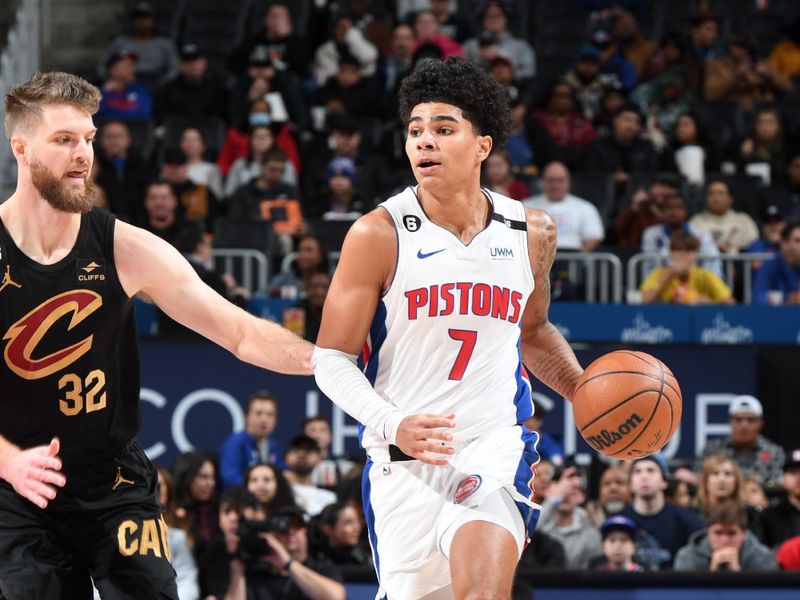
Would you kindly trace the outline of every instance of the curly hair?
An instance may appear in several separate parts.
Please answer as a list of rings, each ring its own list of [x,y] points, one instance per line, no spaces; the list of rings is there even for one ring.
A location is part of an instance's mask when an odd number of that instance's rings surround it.
[[[457,57],[452,57],[444,61],[428,59],[419,62],[412,73],[403,80],[399,92],[399,115],[403,123],[407,125],[413,108],[420,103],[439,102],[453,105],[461,109],[464,117],[472,123],[475,130],[481,135],[487,135],[492,138],[495,150],[501,148],[508,138],[511,119],[509,98],[505,88],[479,67],[468,61]]]

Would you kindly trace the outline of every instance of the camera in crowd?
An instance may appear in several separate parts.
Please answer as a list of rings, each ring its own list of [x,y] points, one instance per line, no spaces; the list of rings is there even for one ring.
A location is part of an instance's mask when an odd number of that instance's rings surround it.
[[[305,527],[306,517],[302,509],[298,507],[284,507],[277,510],[263,520],[254,520],[240,519],[237,533],[239,538],[239,545],[237,556],[245,562],[251,563],[270,554],[273,550],[261,534],[266,533],[287,533],[299,524]]]

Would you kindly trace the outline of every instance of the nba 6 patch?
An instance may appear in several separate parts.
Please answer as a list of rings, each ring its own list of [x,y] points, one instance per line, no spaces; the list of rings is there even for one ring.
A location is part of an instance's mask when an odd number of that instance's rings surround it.
[[[454,504],[459,504],[468,498],[479,488],[482,483],[482,479],[480,475],[474,474],[463,478],[458,485],[453,498]]]

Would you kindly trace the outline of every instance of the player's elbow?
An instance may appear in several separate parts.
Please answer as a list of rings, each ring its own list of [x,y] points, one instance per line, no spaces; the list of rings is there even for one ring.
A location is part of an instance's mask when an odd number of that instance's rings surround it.
[[[233,324],[230,335],[219,344],[233,354],[239,359],[246,362],[252,362],[248,356],[253,347],[253,343],[249,343],[249,332],[253,330],[244,323],[237,321]]]
[[[547,335],[552,326],[552,324],[546,316],[544,318],[531,322],[529,326],[523,326],[521,336],[521,345],[524,346],[536,347],[543,336]]]

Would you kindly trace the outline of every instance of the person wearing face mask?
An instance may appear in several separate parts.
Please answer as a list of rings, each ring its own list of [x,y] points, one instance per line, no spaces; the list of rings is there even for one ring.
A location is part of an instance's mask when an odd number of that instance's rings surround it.
[[[240,187],[259,177],[261,173],[261,162],[266,152],[276,147],[276,141],[272,128],[268,125],[255,124],[250,127],[249,148],[247,155],[239,158],[234,161],[225,180],[223,195],[228,198]],[[281,182],[291,186],[297,185],[297,174],[293,162],[287,160]],[[251,114],[251,122],[256,123],[261,120],[261,114]],[[265,121],[268,121],[268,113],[264,113]]]
[[[173,42],[169,38],[157,35],[153,7],[147,2],[137,2],[131,14],[131,32],[117,36],[112,41],[106,53],[99,63],[98,72],[102,77],[105,72],[104,66],[110,57],[122,51],[127,51],[137,54],[139,58],[136,64],[136,76],[138,81],[152,90],[156,88],[159,82],[174,75],[178,70],[178,56]]]
[[[243,99],[248,110],[236,118],[226,132],[226,137],[216,162],[223,174],[228,176],[238,158],[247,158],[250,162],[249,172],[253,176],[241,182],[236,180],[225,188],[224,196],[228,196],[239,186],[257,176],[260,170],[260,162],[252,159],[276,147],[284,152],[289,158],[291,165],[284,174],[286,184],[293,185],[297,184],[297,175],[301,168],[300,154],[292,130],[298,124],[278,123],[273,119],[269,102],[263,98],[258,98],[251,102]],[[268,129],[268,132],[263,131],[255,137],[256,130]]]
[[[228,122],[243,128],[251,124],[248,120],[248,115],[253,112],[253,104],[259,101],[267,100],[268,109],[256,112],[270,112],[270,121],[266,123],[261,119],[252,124],[292,123],[299,131],[309,127],[309,113],[301,79],[295,72],[281,68],[279,63],[265,46],[255,46],[247,59],[246,69],[237,79],[228,96]]]

